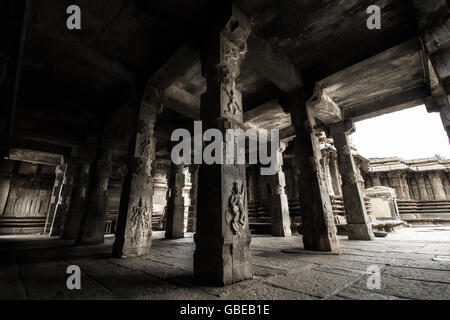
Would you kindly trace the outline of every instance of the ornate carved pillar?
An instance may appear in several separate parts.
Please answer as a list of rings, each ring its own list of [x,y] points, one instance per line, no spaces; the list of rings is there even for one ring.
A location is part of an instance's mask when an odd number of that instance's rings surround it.
[[[441,89],[443,98],[438,105],[439,109],[435,111],[440,111],[441,118],[445,129],[450,140],[450,43],[450,16],[447,10],[447,15],[442,21],[436,20],[435,25],[428,29],[422,32],[422,41],[424,44],[425,50],[432,64],[435,73],[438,79]]]
[[[70,158],[67,164],[65,175],[63,180],[63,184],[60,196],[59,201],[53,221],[50,232],[50,236],[60,236],[63,226],[64,221],[69,209],[70,205],[74,182],[74,177],[77,171],[79,162],[79,158],[80,156],[78,147],[74,147]]]
[[[103,243],[105,226],[106,210],[108,195],[108,187],[109,179],[112,173],[112,154],[113,148],[109,130],[106,129],[100,143],[97,145],[96,158],[92,167],[89,173],[89,190],[87,207],[82,217],[80,225],[80,231],[76,240],[76,245],[89,245]]]
[[[55,170],[55,181],[53,189],[50,203],[49,207],[45,226],[44,231],[45,234],[51,235],[52,227],[55,221],[56,214],[58,210],[60,203],[60,198],[64,183],[64,179],[67,167],[67,165],[58,165]]]
[[[357,178],[357,170],[349,143],[347,134],[354,131],[353,121],[344,123],[331,127],[331,133],[333,137],[335,146],[337,148],[339,169],[342,179],[342,187],[347,223],[347,229],[349,240],[374,240],[374,235],[370,223],[369,223],[362,191]]]
[[[165,235],[166,239],[176,239],[184,237],[184,204],[183,189],[185,185],[184,165],[172,165],[171,175],[169,181],[169,190],[170,194],[167,205],[166,230]]]
[[[191,177],[190,203],[189,209],[188,218],[187,232],[196,232],[197,207],[198,189],[198,177],[199,165],[190,165],[189,170]]]
[[[429,173],[429,175],[433,191],[435,198],[435,200],[446,200],[447,198],[445,191],[444,186],[439,173],[435,171]]]
[[[299,197],[302,214],[303,242],[305,250],[324,251],[338,251],[340,247],[335,225],[331,201],[323,172],[320,164],[321,154],[319,142],[317,137],[314,132],[315,120],[310,108],[306,106],[305,95],[303,89],[299,89],[298,92],[289,93],[280,101],[284,109],[291,114],[292,123],[295,128],[296,136],[294,144],[296,163],[300,171],[299,178]]]
[[[195,235],[196,250],[194,256],[194,270],[195,278],[198,283],[209,285],[226,285],[253,278],[251,258],[249,246],[251,240],[248,219],[248,204],[246,182],[246,165],[213,164],[209,165],[200,165],[199,178],[197,212],[197,231]],[[241,94],[236,87],[236,80],[240,73],[240,66],[246,52],[246,42],[250,32],[250,24],[247,18],[233,5],[222,12],[227,12],[225,26],[221,26],[218,32],[211,27],[202,52],[202,72],[207,81],[207,92],[202,96],[201,105],[201,117],[204,127],[219,129],[225,137],[226,129],[240,129],[243,121],[243,110]],[[223,146],[224,156],[227,148]]]
[[[79,162],[77,167],[77,171],[75,174],[71,199],[68,211],[64,218],[61,234],[61,239],[76,239],[80,231],[80,226],[82,217],[87,208],[87,199],[89,184],[89,175],[93,165],[93,161],[95,160],[96,148],[97,139],[91,137],[86,140],[86,142],[80,149]]]
[[[133,133],[130,140],[128,158],[129,158],[128,169],[122,190],[114,244],[113,247],[113,256],[117,258],[132,256],[141,256],[149,253],[151,245],[153,192],[152,163],[155,157],[156,139],[154,135],[154,129],[158,116],[162,111],[162,101],[160,91],[148,85],[140,104],[135,98],[131,103],[136,109],[134,123],[132,127]]]
[[[272,235],[278,237],[289,237],[292,235],[291,228],[291,224],[289,212],[289,207],[287,195],[285,190],[286,186],[285,175],[283,171],[283,152],[285,151],[286,147],[285,143],[281,142],[280,144],[280,148],[277,153],[277,158],[278,163],[277,172],[273,177],[272,188],[273,192],[271,202],[272,230]]]

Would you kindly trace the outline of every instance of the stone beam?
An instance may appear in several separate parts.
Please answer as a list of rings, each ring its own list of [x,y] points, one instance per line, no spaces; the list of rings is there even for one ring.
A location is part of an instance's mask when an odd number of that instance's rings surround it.
[[[9,152],[9,156],[7,158],[10,160],[20,161],[39,164],[51,165],[55,166],[64,164],[64,156],[62,155],[55,154],[43,152],[24,149],[16,148],[11,148]]]
[[[303,80],[301,74],[297,68],[286,56],[272,48],[268,42],[260,38],[256,34],[251,34],[248,40],[247,47],[248,45],[248,51],[246,57],[246,62],[251,68],[270,81],[276,86],[282,90],[288,92],[303,87]]]
[[[390,95],[380,97],[371,101],[360,104],[347,107],[343,109],[343,116],[345,120],[361,121],[385,114],[417,106],[425,102],[424,101],[430,94],[429,90],[425,84]]]

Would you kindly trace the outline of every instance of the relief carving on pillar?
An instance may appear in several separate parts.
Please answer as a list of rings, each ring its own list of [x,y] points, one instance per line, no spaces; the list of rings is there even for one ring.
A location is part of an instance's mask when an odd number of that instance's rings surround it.
[[[133,207],[132,211],[132,215],[130,221],[129,230],[132,236],[132,241],[138,246],[141,239],[145,238],[146,234],[148,229],[149,231],[151,221],[150,212],[147,206],[143,202],[142,198],[140,198],[138,205]],[[139,229],[139,233],[137,232]]]
[[[245,194],[246,196],[245,184],[243,183],[241,187],[235,182],[232,188],[232,193],[229,199],[229,207],[227,211],[225,216],[227,224],[229,225],[235,234],[240,234],[245,230],[247,213],[245,203]]]
[[[277,185],[274,189],[274,191],[273,191],[275,195],[281,195],[285,193],[285,188],[281,185]]]

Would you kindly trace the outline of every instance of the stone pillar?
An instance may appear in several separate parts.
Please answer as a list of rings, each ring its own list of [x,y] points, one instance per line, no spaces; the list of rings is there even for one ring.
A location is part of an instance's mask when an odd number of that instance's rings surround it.
[[[288,198],[285,190],[286,186],[285,175],[282,168],[283,164],[283,152],[285,151],[286,147],[285,143],[281,142],[280,144],[280,148],[277,153],[277,158],[278,163],[277,172],[272,178],[273,179],[272,188],[273,192],[271,202],[272,230],[272,235],[276,237],[289,237],[292,235],[291,228],[291,224],[289,212]]]
[[[62,239],[76,239],[80,231],[80,226],[82,217],[87,207],[87,199],[89,183],[89,175],[94,159],[95,161],[96,145],[96,139],[91,137],[87,139],[85,144],[80,147],[79,164],[78,162],[77,170],[74,177],[73,188],[70,204],[62,225],[61,236]]]
[[[381,183],[380,178],[375,172],[372,177],[372,181],[373,187],[380,186],[381,186]]]
[[[309,250],[331,252],[338,251],[340,247],[335,224],[330,196],[320,163],[321,153],[318,139],[314,131],[315,119],[310,108],[306,106],[305,94],[302,88],[297,91],[285,96],[280,102],[283,108],[291,114],[291,118],[296,134],[296,138],[294,141],[296,164],[300,172],[299,177],[299,197],[302,214],[303,243],[305,249]]]
[[[87,207],[82,217],[80,225],[80,231],[76,240],[76,245],[90,245],[104,243],[104,238],[106,211],[108,195],[108,187],[109,179],[112,173],[112,142],[107,129],[105,132],[101,142],[97,146],[96,158],[93,166],[89,174],[89,191]]]
[[[335,196],[342,196],[342,192],[341,187],[342,183],[338,168],[337,159],[337,155],[335,154],[330,154],[330,159],[329,166],[331,178],[332,185],[332,189]]]
[[[357,169],[352,154],[347,135],[354,130],[353,122],[347,122],[331,127],[331,131],[338,154],[338,161],[339,169],[342,179],[342,189],[346,214],[347,225],[346,229],[350,240],[374,240],[374,235],[370,224],[368,218],[362,191],[357,178]]]
[[[196,231],[197,204],[198,184],[198,175],[199,165],[191,165],[189,168],[191,179],[190,201],[189,212],[188,217],[187,232],[191,232],[195,233]]]
[[[420,199],[423,200],[430,200],[431,198],[429,194],[428,193],[423,175],[422,174],[418,174],[417,176],[417,180],[419,188],[420,194]]]
[[[67,164],[67,167],[64,178],[61,193],[59,199],[59,204],[56,210],[55,217],[54,217],[50,232],[50,236],[60,236],[63,227],[63,223],[70,207],[71,197],[73,189],[74,181],[74,177],[77,171],[79,162],[79,156],[80,156],[78,147],[74,147],[70,158]]]
[[[128,157],[129,157],[128,171],[124,183],[121,196],[114,246],[113,247],[113,256],[117,258],[132,256],[140,256],[148,254],[151,248],[153,192],[152,163],[155,158],[156,139],[154,135],[154,130],[158,116],[162,111],[162,101],[160,91],[154,88],[149,85],[140,104],[135,101],[131,101],[137,110],[135,120],[133,127],[134,131],[130,140]]]
[[[400,181],[400,183],[403,195],[403,199],[408,200],[410,200],[411,199],[410,190],[407,178],[407,173],[403,172],[404,173],[400,173],[399,177]]]
[[[322,152],[322,165],[325,177],[326,182],[327,184],[327,188],[331,197],[334,193],[332,182],[330,166],[330,158],[331,154],[330,150],[325,150],[327,151]]]
[[[44,229],[44,234],[50,235],[54,222],[58,208],[60,204],[60,197],[61,193],[64,183],[64,179],[66,171],[67,165],[57,165],[55,171],[55,181],[52,193],[46,221]]]
[[[197,219],[197,231],[195,235],[194,272],[196,282],[200,284],[222,286],[253,278],[251,255],[249,247],[251,240],[248,219],[248,206],[246,182],[246,165],[214,164],[210,165],[202,164],[199,169],[198,186]],[[240,66],[246,52],[246,41],[250,33],[250,24],[248,19],[234,6],[223,11],[226,16],[225,26],[220,26],[218,31],[213,27],[209,29],[202,53],[202,73],[207,81],[207,90],[201,100],[201,119],[206,129],[215,128],[221,131],[224,137],[227,129],[240,129],[243,122],[243,108],[241,95],[236,86],[236,80],[240,73]],[[226,155],[226,147],[222,146],[223,155]]]
[[[434,194],[436,200],[447,200],[447,198],[443,184],[440,176],[438,172],[434,171],[429,173],[430,180],[432,185],[432,187]]]
[[[167,205],[166,230],[165,235],[166,239],[176,239],[184,237],[184,204],[183,189],[185,185],[184,165],[172,165],[171,175],[169,181],[169,191],[170,193]]]

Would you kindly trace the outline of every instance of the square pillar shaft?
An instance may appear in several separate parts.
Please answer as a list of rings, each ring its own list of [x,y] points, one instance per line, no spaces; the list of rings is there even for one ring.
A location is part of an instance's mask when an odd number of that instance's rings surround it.
[[[141,103],[135,102],[136,114],[135,122],[133,126],[134,131],[129,145],[129,158],[128,171],[123,186],[119,209],[119,213],[113,248],[113,256],[117,258],[133,256],[140,256],[149,254],[151,246],[153,192],[152,163],[155,157],[156,139],[154,136],[154,129],[158,116],[162,110],[162,105],[160,92],[156,89],[152,87],[148,87]]]
[[[74,184],[70,204],[67,213],[64,218],[61,234],[61,239],[76,239],[80,231],[81,220],[83,215],[87,208],[87,200],[89,184],[89,175],[92,169],[96,151],[96,139],[91,137],[87,139],[85,144],[80,149],[80,154],[78,161],[77,170],[74,177]]]
[[[55,221],[59,205],[60,205],[60,200],[61,192],[63,188],[64,184],[64,179],[66,171],[67,165],[60,165],[56,167],[55,174],[55,181],[52,193],[45,226],[44,231],[45,234],[50,235]]]
[[[292,123],[296,130],[295,149],[296,164],[299,170],[299,197],[302,210],[302,223],[304,248],[308,250],[330,252],[338,251],[340,247],[334,220],[331,201],[322,169],[320,164],[321,152],[318,139],[313,129],[315,125],[315,120],[310,109],[306,105],[304,90],[300,89],[296,92],[286,95],[286,100],[281,101],[285,109],[289,111],[291,115]]]
[[[357,178],[357,170],[349,143],[347,133],[353,130],[353,123],[349,122],[348,122],[331,127],[331,132],[338,155],[338,163],[339,169],[342,179],[342,189],[346,214],[348,235],[350,240],[372,240],[375,238],[370,224],[368,218],[362,191]]]
[[[229,165],[220,163],[210,165],[202,164],[199,169],[198,186],[197,222],[195,238],[196,248],[194,255],[194,270],[196,283],[207,285],[222,286],[253,278],[253,273],[249,246],[251,240],[248,221],[246,181],[246,165]],[[246,17],[235,8],[230,6],[229,15],[225,20],[225,27],[220,26],[216,32],[212,27],[205,42],[202,54],[202,72],[207,80],[207,92],[202,96],[201,109],[201,117],[204,127],[218,129],[224,137],[227,129],[240,129],[243,121],[242,99],[235,82],[240,72],[240,65],[246,50],[246,41],[250,33],[249,22]],[[226,155],[226,147],[222,145],[223,155]]]
[[[185,185],[185,176],[183,171],[185,166],[181,165],[172,165],[171,175],[169,180],[170,196],[168,200],[167,207],[166,234],[165,235],[166,239],[175,239],[184,238],[184,204],[183,189]]]
[[[191,165],[189,169],[190,171],[191,179],[190,202],[188,217],[187,233],[188,232],[196,232],[197,207],[198,187],[198,175],[199,165]]]

